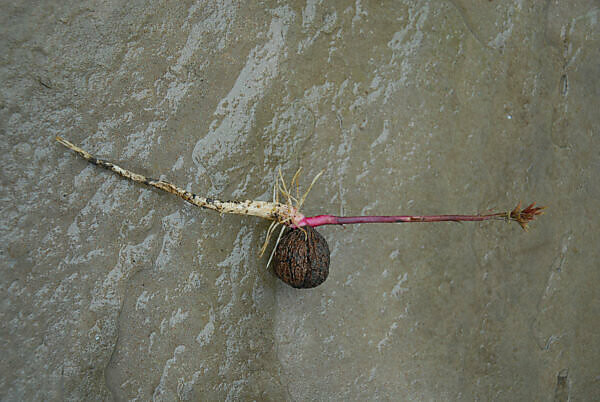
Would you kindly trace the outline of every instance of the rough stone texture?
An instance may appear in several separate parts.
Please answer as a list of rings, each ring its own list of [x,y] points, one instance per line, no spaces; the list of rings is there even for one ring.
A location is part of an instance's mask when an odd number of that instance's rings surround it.
[[[460,400],[591,400],[600,394],[600,284],[598,200],[600,196],[599,83],[600,69],[599,4],[592,1],[310,1],[257,3],[169,1],[50,1],[2,1],[0,11],[0,292],[0,400],[126,400],[303,399]],[[309,214],[470,213],[535,200],[551,208],[528,232],[503,223],[362,225],[322,228],[332,250],[330,278],[321,287],[301,292],[279,282],[257,255],[269,223],[251,217],[223,216],[193,208],[177,198],[127,182],[80,159],[54,142],[57,133],[98,155],[153,177],[162,177],[211,197],[269,199],[279,166],[288,178],[303,165],[303,184],[325,169],[302,211]]]

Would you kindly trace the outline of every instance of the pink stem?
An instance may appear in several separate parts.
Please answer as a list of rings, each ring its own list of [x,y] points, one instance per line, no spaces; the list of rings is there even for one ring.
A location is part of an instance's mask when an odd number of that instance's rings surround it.
[[[452,221],[456,222],[467,221],[482,221],[494,219],[502,219],[508,221],[515,221],[526,231],[528,223],[534,220],[535,216],[542,214],[545,207],[535,207],[535,202],[522,209],[520,201],[513,210],[505,212],[482,215],[444,215],[414,216],[365,216],[343,217],[328,215],[322,215],[310,217],[306,217],[300,220],[294,227],[310,226],[312,227],[336,224],[379,223],[418,222],[431,222]]]
[[[507,217],[507,213],[497,213],[486,215],[440,215],[418,216],[358,216],[344,217],[329,215],[322,215],[310,217],[306,217],[299,222],[296,227],[308,226],[315,227],[325,225],[331,225],[336,224],[341,225],[346,224],[369,223],[388,223],[411,222],[433,222],[452,221],[456,222],[465,221],[483,221],[493,219],[497,219],[500,217]]]

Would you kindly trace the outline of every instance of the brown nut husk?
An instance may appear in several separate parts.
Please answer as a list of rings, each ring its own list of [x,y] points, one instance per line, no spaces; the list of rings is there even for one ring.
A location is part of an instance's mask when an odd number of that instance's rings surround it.
[[[319,285],[325,281],[329,273],[330,253],[327,242],[323,236],[311,227],[307,226],[300,229],[287,229],[286,233],[282,236],[276,250],[274,257],[274,269],[275,273],[282,281],[295,288],[313,288]]]

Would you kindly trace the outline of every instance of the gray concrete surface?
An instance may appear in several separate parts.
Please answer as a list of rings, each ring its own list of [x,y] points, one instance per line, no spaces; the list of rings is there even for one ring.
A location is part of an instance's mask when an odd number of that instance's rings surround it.
[[[600,46],[598,1],[352,1],[232,2],[228,1],[0,1],[0,108],[1,218],[0,399],[5,400],[525,400],[591,401],[600,395],[599,197],[600,147]],[[251,217],[223,216],[189,206],[175,197],[128,182],[83,161],[53,141],[58,133],[96,154],[153,177],[163,177],[201,194],[227,199],[268,199],[279,167],[288,178],[302,165],[304,186],[322,169],[326,170],[303,208],[306,214],[472,213],[534,200],[550,208],[526,233],[513,223],[365,225],[322,228],[332,251],[331,278],[314,290],[298,291],[278,281],[257,255],[269,223]]]

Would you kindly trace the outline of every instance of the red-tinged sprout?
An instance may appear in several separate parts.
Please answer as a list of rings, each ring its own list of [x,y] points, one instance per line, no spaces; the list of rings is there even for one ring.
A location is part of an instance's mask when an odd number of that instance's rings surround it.
[[[314,228],[318,226],[329,225],[339,225],[365,223],[402,223],[425,222],[473,222],[491,220],[515,221],[525,230],[527,230],[527,224],[537,216],[542,214],[545,207],[536,207],[534,202],[522,210],[520,202],[511,212],[484,214],[486,215],[449,215],[359,216],[344,217],[329,215],[322,215],[304,218],[297,223],[294,228],[288,230],[276,247],[274,258],[274,270],[278,277],[286,283],[296,288],[310,288],[320,285],[326,278],[329,271],[329,250],[326,240]]]
[[[418,215],[388,216],[358,216],[344,217],[329,215],[322,215],[310,217],[306,217],[299,222],[296,226],[301,227],[307,226],[314,227],[325,225],[339,225],[363,223],[402,223],[425,222],[437,222],[450,221],[455,222],[497,220],[509,220],[518,222],[523,229],[527,231],[527,224],[534,219],[536,215],[542,214],[545,207],[535,207],[535,202],[521,210],[521,202],[510,212],[496,213],[481,215],[426,215],[422,216]]]
[[[111,162],[96,158],[89,153],[66,140],[56,137],[58,142],[77,153],[89,162],[109,170],[132,181],[148,185],[173,194],[196,206],[213,210],[217,212],[256,216],[273,221],[267,232],[266,239],[261,251],[261,256],[267,247],[269,239],[277,226],[282,224],[287,230],[286,234],[282,232],[270,258],[274,261],[274,271],[281,280],[294,288],[313,288],[324,282],[329,274],[330,253],[326,240],[313,228],[324,225],[338,225],[364,223],[388,223],[433,222],[452,221],[456,222],[496,220],[515,221],[526,231],[529,222],[542,213],[545,207],[535,207],[535,202],[521,210],[521,202],[511,212],[470,215],[444,215],[362,216],[344,217],[329,215],[305,217],[300,211],[308,193],[322,172],[315,177],[305,194],[300,197],[297,179],[301,170],[296,171],[288,189],[280,170],[278,182],[274,186],[273,201],[221,201],[211,198],[199,196],[163,180],[152,179],[125,169]],[[285,198],[285,202],[279,202],[280,194]],[[295,197],[291,194],[295,187]]]

